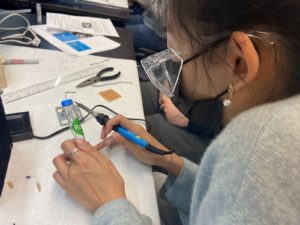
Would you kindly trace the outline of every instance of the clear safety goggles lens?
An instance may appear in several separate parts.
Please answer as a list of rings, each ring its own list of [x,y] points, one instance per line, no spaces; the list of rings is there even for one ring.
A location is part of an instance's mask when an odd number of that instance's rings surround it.
[[[163,51],[150,56],[141,60],[141,63],[147,75],[154,85],[164,94],[170,97],[172,97],[176,88],[182,68],[183,64],[187,63],[203,54],[206,51],[200,51],[195,55],[183,61],[182,57],[178,54],[183,54],[187,52],[182,52],[178,53],[172,49],[167,49]],[[244,32],[250,37],[258,39],[264,43],[268,45],[274,45],[279,37],[274,33],[266,32],[262,31],[248,30]],[[233,32],[229,31],[226,31],[220,34],[204,37],[203,43],[205,43],[209,46],[216,42],[220,42],[220,40],[224,40]],[[204,48],[204,50],[209,50],[209,48]]]
[[[167,96],[172,97],[176,88],[179,78],[183,64],[183,59],[172,49],[168,49],[145,58],[141,60],[141,63],[145,72],[151,81],[156,87],[160,91]]]

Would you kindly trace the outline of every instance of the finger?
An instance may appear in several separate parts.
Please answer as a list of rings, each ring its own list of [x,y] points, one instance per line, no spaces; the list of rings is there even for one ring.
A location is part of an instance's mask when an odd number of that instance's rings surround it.
[[[164,95],[161,91],[159,94],[159,103],[162,103],[164,99]]]
[[[166,79],[163,83],[163,86],[167,89],[169,89],[169,83]]]
[[[119,125],[120,125],[136,134],[138,134],[143,131],[144,128],[143,127],[139,125],[134,123],[123,116],[121,115],[117,115],[117,116],[113,118],[108,121],[105,127],[106,131],[106,134],[109,134],[112,130],[114,126]]]
[[[81,150],[81,151],[89,153],[90,152],[94,150],[93,146],[88,142],[82,139],[77,139],[75,140],[76,146],[77,147]]]
[[[75,142],[77,141],[73,140],[66,140],[68,141],[64,141],[61,145],[61,147],[65,155],[65,157],[67,157],[71,159],[72,158],[74,160],[80,156],[81,154],[80,150],[77,147],[76,143]]]
[[[107,138],[106,137],[107,135],[105,131],[105,127],[103,126],[101,130],[101,136],[100,134],[101,139]]]
[[[165,96],[164,95],[163,102],[166,103],[170,103],[171,101],[171,99],[169,97]]]
[[[160,91],[159,100],[160,105],[164,100],[164,96]]]
[[[140,148],[139,146],[129,141],[117,133],[113,133],[113,138],[119,143],[128,151],[138,160],[148,165],[154,165],[154,161],[152,160],[155,158],[162,157],[164,156],[158,155],[145,149]],[[159,147],[159,143],[154,143],[161,149],[167,149],[163,147],[165,146],[160,146]]]
[[[169,99],[169,97],[164,94],[165,93],[160,92],[160,98],[163,100]]]
[[[94,148],[98,151],[107,146],[108,146],[116,144],[113,138],[111,136],[107,138],[101,142],[94,146]]]
[[[160,105],[160,108],[163,112],[166,106],[166,104],[164,103]]]
[[[123,137],[117,133],[113,133],[112,136],[112,137],[115,141],[116,142],[120,144],[126,148],[124,149],[126,149],[134,155],[137,156],[139,154],[141,154],[141,151],[145,151],[146,154],[153,154],[155,153],[151,153],[146,150],[141,148],[137,145],[136,144],[131,142]]]
[[[163,99],[161,102],[160,100],[160,105],[165,104],[165,101]]]
[[[66,158],[64,154],[60,154],[62,155],[59,155],[53,159],[53,162],[58,172],[62,177],[66,178],[68,174],[68,164],[66,160]]]
[[[98,151],[102,149],[108,145],[105,143],[105,140],[95,145],[94,148]]]
[[[102,163],[106,161],[107,161],[106,157],[104,156],[99,152],[91,145],[87,142],[81,139],[80,139],[76,141],[77,147],[81,149],[80,150],[93,156],[98,162]]]
[[[64,189],[66,188],[65,181],[63,177],[62,177],[58,171],[56,171],[53,175],[53,177],[58,184]]]

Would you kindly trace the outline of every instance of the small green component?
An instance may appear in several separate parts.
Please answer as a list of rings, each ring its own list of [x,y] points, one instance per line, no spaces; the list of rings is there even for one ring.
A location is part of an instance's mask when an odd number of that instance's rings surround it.
[[[77,118],[73,121],[72,126],[72,128],[75,133],[82,136],[84,135],[83,132],[83,130],[80,124],[80,120]]]

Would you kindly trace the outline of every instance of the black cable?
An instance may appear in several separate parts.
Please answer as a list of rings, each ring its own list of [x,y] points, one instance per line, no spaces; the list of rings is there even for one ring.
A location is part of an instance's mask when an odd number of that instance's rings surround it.
[[[172,154],[176,151],[174,150],[165,151],[157,148],[149,144],[146,148],[147,150],[151,152],[156,154],[160,155],[164,156],[162,155]]]
[[[149,132],[150,128],[151,130],[151,126],[146,120],[137,118],[133,118],[125,117],[128,119],[134,121],[140,121],[145,122],[146,128]],[[92,110],[95,108],[100,107],[104,108],[113,113],[116,115],[118,114],[117,112],[104,105],[96,105]]]
[[[70,129],[69,126],[67,126],[50,134],[46,136],[39,136],[33,135],[33,136],[35,139],[44,140],[51,138],[65,131]],[[92,110],[93,110],[97,108],[104,108],[116,115],[118,114],[118,113],[106,106],[102,105],[97,105],[92,108]],[[146,129],[148,124],[149,129],[151,129],[150,124],[145,120],[144,119],[132,118],[127,117],[127,119],[135,121],[142,121],[146,123]],[[85,121],[86,119],[90,114],[89,112],[87,115],[83,117],[80,121],[81,123]]]
[[[148,144],[145,148],[149,151],[155,154],[162,155],[172,154],[175,152],[174,150],[166,151],[160,149],[155,147],[150,144]],[[49,135],[42,137],[33,135],[34,138],[41,140],[49,139],[50,138],[65,131],[70,129],[69,126],[67,126]],[[92,108],[93,111],[96,108],[100,107],[104,108],[113,113],[116,115],[118,114],[118,113],[106,106],[102,105],[97,105]],[[147,125],[147,121],[143,119],[131,118],[126,117],[128,118],[126,119],[138,121],[142,121],[146,123],[146,127]],[[80,121],[81,123],[85,121],[86,119],[90,114],[89,112],[87,115],[83,117]],[[107,119],[108,119],[108,116],[107,116],[103,114]],[[102,123],[100,122],[100,124],[104,124]],[[149,126],[151,125],[149,124],[148,124]],[[99,123],[98,119],[97,120]]]

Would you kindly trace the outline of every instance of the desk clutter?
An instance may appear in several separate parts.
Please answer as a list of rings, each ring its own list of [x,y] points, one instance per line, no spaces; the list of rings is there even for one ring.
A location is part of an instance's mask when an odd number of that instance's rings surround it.
[[[65,84],[90,76],[97,73],[101,67],[103,66],[99,65],[98,66],[94,66],[89,68],[77,71],[64,76],[59,76],[53,79],[41,82],[12,92],[3,95],[2,98],[5,103],[7,103],[15,101],[32,95],[40,93],[59,86]]]
[[[46,88],[42,91],[34,90],[29,94],[13,101],[7,101],[3,104],[7,114],[28,111],[34,136],[45,136],[61,128],[57,115],[57,108],[60,104],[61,100],[67,97],[83,103],[90,108],[96,105],[105,105],[128,117],[144,119],[136,62],[132,60],[117,59],[92,56],[72,57],[59,51],[4,45],[0,45],[0,51],[5,59],[35,59],[39,62],[35,64],[8,64],[3,66],[7,81],[7,87],[3,89],[3,98],[13,93],[38,85],[48,81],[54,81],[52,88]],[[61,154],[60,143],[65,140],[72,138],[71,132],[64,132],[45,140],[33,139],[14,143],[0,202],[0,224],[13,224],[74,225],[89,224],[92,214],[68,196],[55,182],[52,176],[55,169],[51,161],[56,155]],[[103,149],[103,153],[112,160],[124,179],[126,196],[137,208],[140,212],[151,217],[154,225],[160,225],[151,167],[150,168],[140,163],[121,146],[116,145],[110,149]],[[85,132],[85,137],[90,143],[98,144],[101,126],[93,119],[88,118],[85,122],[81,124]],[[113,72],[109,70],[105,76],[120,74],[112,80],[102,80],[93,85],[77,88],[78,84],[100,72],[103,68],[114,68]],[[75,74],[84,75],[68,82],[58,83]],[[105,109],[96,108],[97,112],[107,114],[111,117],[115,115]],[[99,93],[106,93],[103,98]]]
[[[5,184],[6,173],[10,158],[12,146],[12,142],[6,120],[6,116],[3,105],[1,97],[2,92],[0,89],[0,125],[1,123],[0,130],[0,135],[1,133],[0,142],[0,198],[1,198],[3,187]]]
[[[80,56],[110,50],[116,48],[120,46],[120,44],[110,39],[105,37],[106,36],[118,37],[119,36],[110,19],[106,19],[87,17],[72,16],[68,15],[53,13],[47,13],[47,25],[36,25],[31,27],[36,33],[47,41],[54,46],[66,53],[76,56]]]
[[[13,13],[6,16],[0,20],[0,31],[9,31],[14,33],[0,37],[0,43],[5,44],[17,43],[16,44],[39,46],[41,42],[39,36],[57,48],[66,53],[75,56],[81,56],[105,51],[114,49],[120,46],[119,43],[108,38],[105,36],[115,37],[119,37],[117,32],[110,19],[106,19],[90,17],[75,16],[53,13],[47,13],[47,24],[31,25],[28,19],[24,15]],[[22,20],[22,25],[21,23],[16,27],[12,27],[6,26],[6,22],[14,19],[15,17]]]
[[[99,96],[100,95],[108,102],[114,101],[115,100],[121,98],[121,95],[114,90],[113,89],[109,89],[109,90],[99,92]]]
[[[7,85],[5,74],[4,67],[4,59],[0,53],[0,88],[5,88]]]

